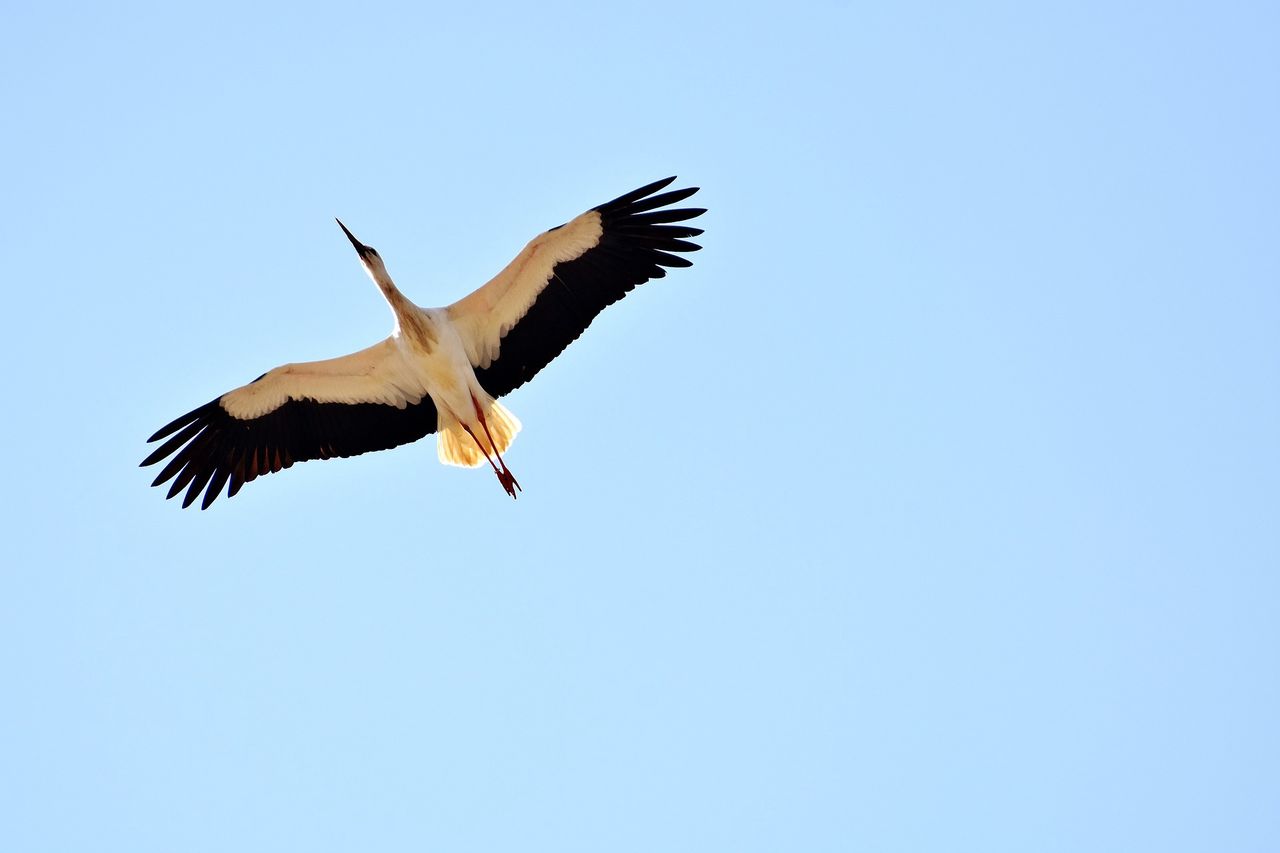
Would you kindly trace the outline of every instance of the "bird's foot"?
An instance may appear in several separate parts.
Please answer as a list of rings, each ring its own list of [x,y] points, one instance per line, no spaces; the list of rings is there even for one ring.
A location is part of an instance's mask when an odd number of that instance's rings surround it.
[[[517,491],[522,491],[522,488],[514,476],[509,470],[504,468],[500,471],[496,471],[499,480],[505,490],[513,499],[517,498]]]

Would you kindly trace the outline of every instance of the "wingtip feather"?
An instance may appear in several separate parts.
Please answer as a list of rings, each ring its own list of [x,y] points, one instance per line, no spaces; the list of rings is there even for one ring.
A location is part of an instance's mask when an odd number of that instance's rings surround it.
[[[620,207],[625,206],[648,196],[666,187],[676,180],[676,175],[650,183],[618,197],[597,207],[596,210],[601,211],[614,210]]]

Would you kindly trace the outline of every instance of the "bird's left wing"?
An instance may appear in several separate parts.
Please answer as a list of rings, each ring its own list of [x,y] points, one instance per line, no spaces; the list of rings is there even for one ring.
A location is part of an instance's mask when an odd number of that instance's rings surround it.
[[[234,496],[244,483],[302,461],[357,455],[414,441],[437,430],[437,411],[430,397],[404,361],[393,338],[342,358],[284,365],[172,421],[149,438],[149,443],[167,439],[140,464],[146,467],[172,456],[151,485],[158,486],[172,479],[168,499],[187,489],[182,505],[187,508],[204,489],[203,509],[209,506],[228,482],[227,497]]]
[[[684,239],[702,234],[701,229],[672,224],[695,218],[706,211],[700,208],[672,209],[667,207],[694,194],[696,187],[655,194],[675,180],[674,176],[640,188],[601,205],[533,239],[509,265],[483,286],[446,309],[459,332],[479,381],[490,394],[499,398],[525,383],[574,341],[600,312],[641,283],[665,276],[665,267],[688,267],[691,262],[675,253],[694,252],[701,247]]]

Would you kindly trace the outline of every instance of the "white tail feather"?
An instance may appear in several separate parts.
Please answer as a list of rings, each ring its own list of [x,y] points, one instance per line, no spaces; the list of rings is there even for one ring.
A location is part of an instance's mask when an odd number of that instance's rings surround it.
[[[486,459],[477,443],[467,432],[462,423],[447,410],[442,408],[439,415],[438,432],[438,457],[443,464],[465,467],[475,467],[485,464]],[[492,437],[499,453],[507,451],[522,427],[520,421],[508,410],[497,401],[487,398],[482,404],[489,433]],[[473,417],[470,424],[476,438],[484,444],[485,453],[494,454],[494,448],[490,445],[483,426]]]

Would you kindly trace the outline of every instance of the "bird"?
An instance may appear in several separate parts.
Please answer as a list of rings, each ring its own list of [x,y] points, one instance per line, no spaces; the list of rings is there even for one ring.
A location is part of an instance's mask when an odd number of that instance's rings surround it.
[[[702,248],[688,239],[704,232],[685,223],[705,213],[707,209],[672,207],[698,192],[698,187],[666,190],[677,178],[669,176],[612,199],[538,235],[499,273],[465,297],[442,308],[420,308],[401,293],[376,249],[359,241],[341,220],[335,220],[394,314],[394,328],[387,338],[363,350],[337,358],[281,365],[169,422],[147,440],[159,444],[141,463],[142,468],[168,460],[151,485],[170,483],[166,500],[183,493],[182,508],[190,507],[203,494],[201,509],[208,509],[226,487],[227,498],[235,496],[246,483],[304,461],[346,457],[398,447],[437,432],[438,459],[446,465],[478,468],[488,463],[505,492],[513,498],[523,489],[503,460],[522,424],[498,399],[523,386],[578,338],[601,311],[647,281],[665,277],[667,269],[692,266],[685,254]]]

